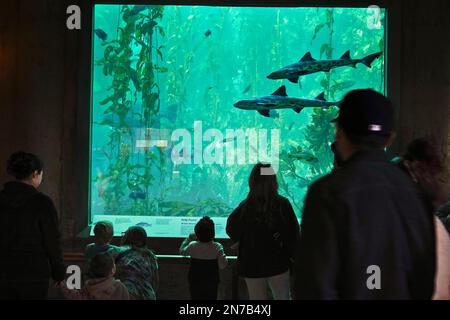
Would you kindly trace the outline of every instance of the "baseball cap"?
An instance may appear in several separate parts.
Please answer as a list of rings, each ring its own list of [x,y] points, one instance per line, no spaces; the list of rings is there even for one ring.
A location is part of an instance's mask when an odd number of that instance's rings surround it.
[[[393,131],[394,117],[394,113],[392,104],[390,100],[381,94],[371,89],[358,89],[348,92],[340,104],[338,117],[330,122],[337,122],[342,129],[349,133],[363,136],[370,135],[388,136]]]

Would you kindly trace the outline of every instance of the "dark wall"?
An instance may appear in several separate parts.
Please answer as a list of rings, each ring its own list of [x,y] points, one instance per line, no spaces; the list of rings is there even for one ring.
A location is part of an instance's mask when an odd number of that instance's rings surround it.
[[[71,251],[72,239],[81,229],[87,218],[85,203],[87,196],[87,186],[86,175],[82,173],[88,166],[87,146],[89,135],[87,119],[89,114],[89,79],[84,76],[89,73],[89,41],[83,40],[89,33],[89,23],[84,19],[81,31],[70,31],[66,29],[66,7],[71,4],[82,4],[82,15],[87,12],[87,1],[35,0],[2,0],[0,7],[0,182],[8,179],[3,168],[9,154],[18,149],[28,150],[41,156],[45,163],[45,177],[42,190],[53,198],[60,213],[66,247]],[[398,110],[398,139],[395,148],[401,151],[412,138],[424,135],[435,135],[443,155],[449,154],[450,92],[450,29],[449,20],[446,16],[450,10],[450,2],[446,0],[409,1],[387,1],[396,5],[395,20],[390,15],[391,49],[396,53],[388,71],[395,74],[392,94]],[[170,242],[170,246],[176,246],[177,242]]]
[[[399,106],[401,115],[398,127],[400,145],[401,149],[414,137],[426,135],[431,135],[435,137],[443,154],[448,154],[449,150],[450,98],[450,20],[448,16],[450,9],[450,2],[445,0],[433,1],[424,1],[414,0],[412,1],[403,1],[402,16],[401,51],[401,102]]]
[[[19,149],[28,150],[39,155],[45,163],[45,178],[41,189],[53,198],[57,207],[62,215],[64,238],[70,238],[73,234],[73,217],[76,213],[74,204],[81,190],[76,190],[78,179],[73,166],[77,160],[75,134],[77,127],[77,62],[79,35],[75,32],[70,32],[65,28],[66,10],[65,1],[52,0],[38,1],[23,1],[9,0],[1,2],[0,19],[0,138],[1,145],[0,154],[0,182],[7,180],[5,165],[8,155]]]

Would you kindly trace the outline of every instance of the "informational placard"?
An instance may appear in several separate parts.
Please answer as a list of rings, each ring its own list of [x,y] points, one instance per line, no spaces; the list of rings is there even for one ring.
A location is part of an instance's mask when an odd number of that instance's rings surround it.
[[[194,233],[195,224],[199,221],[200,217],[180,217],[146,216],[128,216],[106,215],[97,215],[94,217],[90,235],[93,235],[93,227],[97,221],[108,221],[112,223],[114,227],[114,236],[122,236],[127,229],[131,226],[140,226],[145,229],[149,237],[180,238],[187,237],[190,233]],[[228,238],[225,231],[227,218],[214,218],[216,235],[216,239],[224,239]]]

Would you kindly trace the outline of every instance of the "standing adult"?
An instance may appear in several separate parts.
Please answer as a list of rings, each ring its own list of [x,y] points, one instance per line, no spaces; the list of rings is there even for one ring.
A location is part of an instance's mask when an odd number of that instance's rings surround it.
[[[299,231],[298,222],[289,200],[279,195],[276,176],[272,167],[268,164],[258,163],[253,169],[250,175],[249,182],[250,190],[247,197],[231,214],[228,218],[226,230],[231,240],[238,243],[239,251],[237,263],[238,274],[246,280],[250,300],[263,300],[268,298],[268,291],[270,287],[274,299],[283,300],[290,300],[290,265]]]
[[[0,266],[0,299],[46,299],[48,294],[49,278],[59,282],[65,278],[65,267],[63,263],[57,212],[51,199],[37,190],[41,183],[43,175],[43,163],[36,155],[20,151],[11,155],[7,163],[7,172],[14,177],[15,181],[7,182],[0,194],[0,225],[2,229],[0,240],[0,251],[2,255]]]
[[[392,163],[396,163],[412,180],[418,188],[425,204],[428,210],[436,213],[437,208],[448,200],[448,196],[445,191],[448,187],[443,177],[445,173],[443,162],[440,156],[436,146],[432,139],[426,137],[422,137],[414,140],[408,145],[406,153],[401,157],[394,158]],[[445,218],[440,216],[439,218]]]
[[[429,299],[433,296],[435,269],[435,236],[433,216],[426,208],[412,181],[397,167],[390,162],[384,150],[393,140],[393,124],[394,114],[391,102],[381,94],[369,89],[362,89],[349,92],[342,101],[336,129],[337,150],[344,162],[340,168],[320,179],[311,186],[306,197],[302,220],[302,228],[295,271],[295,297],[299,299]]]

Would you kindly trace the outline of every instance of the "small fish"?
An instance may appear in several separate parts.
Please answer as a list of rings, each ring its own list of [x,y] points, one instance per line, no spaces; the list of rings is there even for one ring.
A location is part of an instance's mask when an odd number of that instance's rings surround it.
[[[134,226],[147,227],[151,227],[152,225],[146,222],[140,222],[138,223]]]
[[[334,84],[331,86],[330,90],[342,90],[347,89],[353,86],[356,82],[351,80],[347,81],[339,81],[341,82],[335,81],[333,79]]]
[[[294,153],[290,153],[288,156],[296,160],[303,161],[311,163],[317,163],[319,160],[312,154],[308,152],[298,152]]]
[[[141,88],[140,84],[136,70],[132,69],[130,69],[130,77],[137,91],[141,91]]]
[[[288,128],[288,130],[291,130],[293,127],[295,123],[293,120],[289,125]]]
[[[100,39],[103,41],[105,41],[107,38],[107,33],[103,30],[99,28],[97,29],[95,29],[94,32],[98,37]]]
[[[287,143],[295,148],[297,148],[297,152],[299,147],[300,146],[298,142],[292,139],[288,139],[287,142]]]
[[[130,198],[134,200],[141,199],[141,200],[146,199],[146,195],[147,196],[145,192],[131,192],[129,195]]]
[[[211,30],[208,29],[205,33],[204,32],[205,37],[209,37],[212,33]]]
[[[236,136],[232,137],[226,138],[222,140],[222,143],[226,143],[229,142],[234,141],[238,138]]]
[[[244,90],[243,93],[244,94],[250,91],[250,90],[252,86],[250,83]]]

